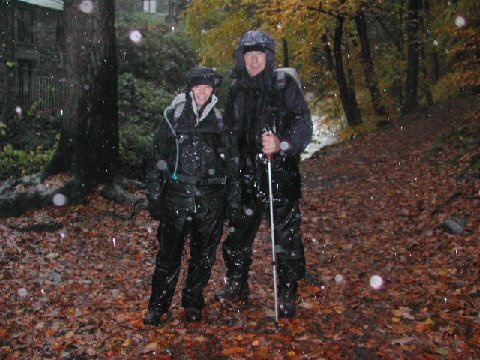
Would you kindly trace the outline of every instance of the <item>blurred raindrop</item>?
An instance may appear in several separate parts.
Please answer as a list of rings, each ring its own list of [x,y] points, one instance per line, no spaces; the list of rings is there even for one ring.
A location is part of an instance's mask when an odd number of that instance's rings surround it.
[[[65,205],[67,201],[66,196],[60,193],[58,193],[54,195],[52,201],[55,206],[63,206]]]
[[[245,214],[248,216],[252,216],[253,214],[253,210],[249,208],[248,207],[245,211]]]
[[[17,290],[17,295],[22,298],[27,296],[28,294],[28,293],[27,289],[23,288],[21,288]]]
[[[283,140],[280,144],[280,149],[284,151],[288,150],[290,146],[288,142],[284,141]]]
[[[463,16],[459,15],[458,15],[455,20],[455,25],[458,27],[462,27],[466,26],[467,21],[466,20]]]
[[[79,10],[87,14],[91,13],[93,9],[93,4],[91,0],[82,0],[82,1],[79,5]]]
[[[166,170],[167,168],[167,162],[164,160],[159,160],[157,163],[157,168],[160,170]]]
[[[138,42],[142,41],[143,37],[140,31],[138,30],[132,30],[129,35],[130,40],[135,43],[140,43]]]
[[[382,287],[383,283],[383,278],[378,275],[373,275],[370,279],[370,286],[375,289],[378,289]]]

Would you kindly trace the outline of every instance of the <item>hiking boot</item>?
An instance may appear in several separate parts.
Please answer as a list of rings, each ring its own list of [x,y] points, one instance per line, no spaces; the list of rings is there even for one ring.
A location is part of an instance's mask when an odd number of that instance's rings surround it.
[[[165,313],[157,310],[148,310],[148,311],[143,321],[145,325],[149,325],[158,326],[161,322],[161,317]]]
[[[278,311],[280,317],[286,317],[290,318],[295,316],[296,310],[296,295],[297,285],[295,284],[287,283],[285,286],[280,288],[278,299]]]
[[[249,288],[248,284],[246,280],[241,280],[229,278],[223,290],[221,290],[215,293],[215,299],[219,301],[241,301],[247,300],[249,293]]]
[[[185,310],[186,318],[187,322],[191,323],[194,322],[200,322],[202,318],[202,313],[200,309],[192,308],[186,308]]]

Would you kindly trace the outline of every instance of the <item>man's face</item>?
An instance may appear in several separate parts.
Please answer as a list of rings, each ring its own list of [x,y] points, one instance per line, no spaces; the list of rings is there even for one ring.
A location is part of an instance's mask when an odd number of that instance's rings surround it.
[[[214,89],[209,85],[205,85],[201,84],[203,85],[197,85],[192,88],[197,106],[200,108],[207,102],[213,92]]]
[[[244,60],[247,71],[251,78],[257,75],[265,69],[266,61],[266,55],[264,52],[260,51],[250,51],[244,54]]]

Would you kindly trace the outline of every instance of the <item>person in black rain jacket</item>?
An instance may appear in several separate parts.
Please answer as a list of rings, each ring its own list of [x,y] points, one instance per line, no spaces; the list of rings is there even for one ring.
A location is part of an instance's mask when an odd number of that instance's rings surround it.
[[[182,293],[182,305],[185,309],[186,319],[190,322],[200,321],[204,302],[203,290],[209,280],[217,248],[222,234],[225,210],[227,206],[227,197],[233,203],[232,197],[236,194],[234,177],[238,172],[239,159],[232,140],[233,130],[216,107],[217,98],[213,93],[215,88],[220,85],[222,77],[213,70],[205,67],[196,67],[187,74],[187,92],[179,94],[165,111],[163,120],[154,140],[153,164],[148,176],[148,208],[152,217],[160,221],[157,233],[159,247],[152,282],[152,289],[144,324],[159,325],[163,314],[167,312],[171,304],[179,274],[183,249],[187,234],[190,234],[190,256],[186,281]]]
[[[267,155],[272,155],[272,185],[274,201],[275,248],[279,280],[278,289],[278,308],[280,317],[292,317],[295,313],[295,304],[298,282],[305,274],[305,264],[304,251],[300,231],[301,216],[299,206],[301,195],[301,177],[298,165],[301,153],[312,139],[312,123],[310,113],[302,92],[294,77],[288,73],[275,67],[275,41],[270,35],[262,31],[249,31],[240,38],[235,53],[236,63],[232,73],[234,81],[231,87],[225,110],[225,118],[234,120],[239,128],[238,132],[243,207],[244,213],[240,216],[233,217],[230,223],[230,231],[222,249],[227,271],[225,288],[215,294],[218,300],[235,300],[247,298],[249,293],[248,276],[252,258],[252,245],[261,221],[268,209],[269,201],[267,165]]]

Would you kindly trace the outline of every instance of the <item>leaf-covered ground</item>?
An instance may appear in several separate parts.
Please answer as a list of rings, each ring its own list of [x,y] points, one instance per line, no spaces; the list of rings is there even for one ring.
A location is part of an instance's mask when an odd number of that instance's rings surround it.
[[[219,251],[206,294],[207,305],[202,323],[186,325],[178,290],[169,315],[159,328],[143,325],[157,245],[155,237],[156,225],[144,211],[129,219],[131,209],[106,200],[94,193],[86,205],[37,211],[0,221],[0,306],[0,358],[5,359],[174,359],[242,359],[480,359],[480,182],[478,169],[480,124],[479,113],[472,110],[479,96],[449,102],[349,142],[328,147],[301,165],[304,176],[303,228],[309,274],[300,285],[297,316],[275,325],[273,319],[272,270],[270,263],[270,240],[266,224],[262,225],[255,244],[251,283],[252,293],[249,304],[224,304],[213,301],[213,293],[222,288],[225,269]],[[186,275],[183,265],[179,286]],[[444,225],[450,221],[454,226],[453,230]],[[454,135],[446,136],[453,129],[458,129]]]

